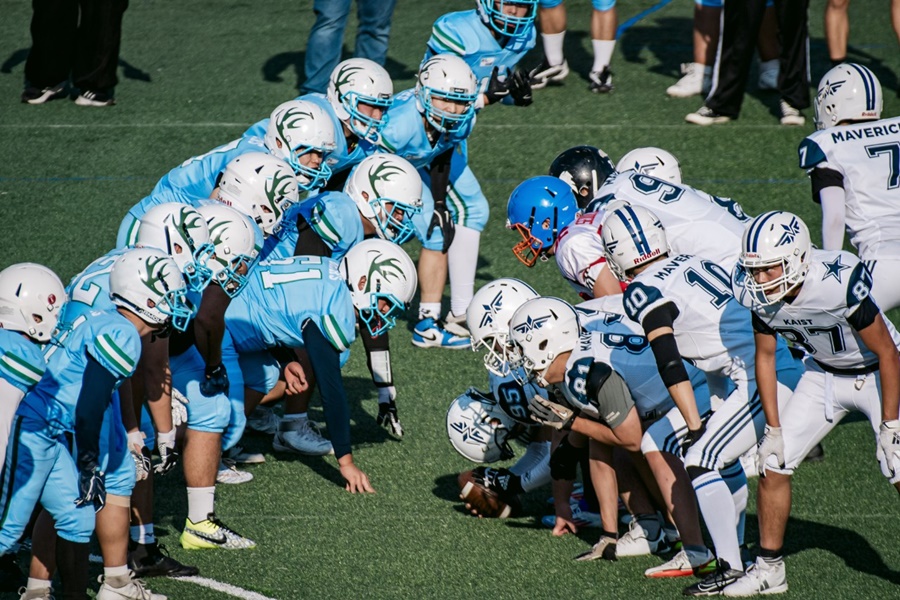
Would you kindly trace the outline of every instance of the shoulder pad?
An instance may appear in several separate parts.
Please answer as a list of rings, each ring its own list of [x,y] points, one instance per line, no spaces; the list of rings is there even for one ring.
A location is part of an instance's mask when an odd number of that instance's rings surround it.
[[[873,279],[869,270],[864,263],[860,260],[853,269],[848,280],[846,298],[847,307],[851,309],[864,300],[870,295],[873,283]]]
[[[633,321],[640,323],[645,310],[652,305],[663,298],[661,293],[657,288],[650,286],[638,281],[634,281],[629,284],[624,293],[623,302],[626,315]]]

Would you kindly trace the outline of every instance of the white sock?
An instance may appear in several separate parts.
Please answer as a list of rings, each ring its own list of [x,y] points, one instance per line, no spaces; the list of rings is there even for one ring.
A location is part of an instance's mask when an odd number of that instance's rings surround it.
[[[51,586],[51,580],[38,579],[29,577],[26,586],[26,590],[34,590],[50,588]]]
[[[526,451],[522,456],[509,470],[515,474],[520,476],[532,469],[541,462],[547,462],[549,455],[550,442],[533,442],[527,445]]]
[[[149,523],[147,524],[130,526],[130,536],[133,541],[140,544],[152,544],[156,542],[153,523]]]
[[[419,311],[419,320],[431,318],[436,320],[440,318],[441,306],[441,302],[420,302]]]
[[[116,577],[129,576],[130,570],[127,565],[120,565],[122,566],[110,567],[104,567],[104,578]]]
[[[727,561],[732,568],[741,569],[742,563],[735,528],[736,519],[735,508],[730,490],[717,471],[710,471],[691,481],[697,497],[698,503],[714,545],[718,558]]]
[[[188,503],[188,519],[195,524],[207,519],[209,514],[214,512],[215,496],[215,486],[209,487],[195,488],[187,487]]]
[[[739,460],[734,463],[724,468],[720,473],[723,479],[731,492],[737,517],[736,522],[736,530],[739,545],[743,545],[746,516],[746,508],[748,500],[747,478]]]
[[[551,474],[549,460],[549,454],[544,460],[536,464],[532,468],[521,475],[521,484],[524,491],[529,492],[551,482]]]
[[[301,413],[285,413],[282,418],[282,420],[287,421],[300,420],[304,420],[308,418],[308,412],[303,412]]]
[[[616,41],[614,40],[601,40],[593,39],[592,43],[594,54],[594,59],[592,71],[598,72],[601,71],[610,64],[615,47]]]
[[[761,61],[759,64],[759,71],[762,72],[775,70],[779,69],[779,59],[778,58],[767,61]]]
[[[465,226],[457,225],[454,240],[448,252],[448,261],[451,298],[450,308],[453,315],[458,316],[465,315],[474,294],[474,283],[477,266],[481,232]]]
[[[564,60],[563,44],[566,31],[554,34],[541,34],[545,58],[550,66],[554,66],[562,64]]]

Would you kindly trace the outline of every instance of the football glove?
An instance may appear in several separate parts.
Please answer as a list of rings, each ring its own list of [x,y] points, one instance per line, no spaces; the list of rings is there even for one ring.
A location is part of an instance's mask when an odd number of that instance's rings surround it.
[[[879,431],[879,444],[884,454],[885,465],[892,478],[900,467],[900,420],[890,420],[881,423]]]
[[[524,492],[521,483],[521,478],[506,468],[501,468],[497,469],[489,467],[480,466],[473,470],[473,476],[476,482],[488,489],[496,492],[503,497],[515,496]]]
[[[395,402],[392,399],[390,402],[378,404],[379,410],[376,421],[378,425],[390,429],[391,433],[396,436],[402,438],[403,436],[403,428],[399,420]]]
[[[766,461],[770,456],[774,456],[777,462],[778,468],[784,468],[785,464],[784,451],[784,442],[781,427],[771,427],[766,424],[764,435],[760,441],[758,446],[757,455],[758,467],[760,476],[764,477],[766,473]]]
[[[494,67],[491,72],[487,88],[484,93],[487,99],[487,104],[493,104],[499,102],[510,93],[507,85],[507,81],[504,77],[503,81],[499,77],[499,71],[498,67]]]
[[[682,457],[685,457],[688,451],[706,432],[706,426],[704,422],[698,430],[688,430],[681,442],[681,449]]]
[[[173,387],[171,391],[171,396],[172,416],[173,426],[176,427],[187,423],[188,419],[187,410],[187,405],[190,401],[184,395]]]
[[[176,464],[179,458],[179,454],[176,448],[175,437],[175,429],[167,434],[157,434],[157,446],[161,460],[154,468],[154,472],[161,475],[168,473]]]
[[[228,394],[229,388],[229,383],[226,369],[222,363],[213,366],[207,365],[205,371],[205,380],[200,383],[200,391],[206,397],[210,397],[220,393],[223,394]]]
[[[142,446],[139,452],[133,448],[129,448],[130,453],[135,465],[136,481],[145,481],[149,476],[150,471],[152,467],[150,450],[146,446]]]
[[[532,419],[539,423],[546,425],[558,430],[569,430],[577,415],[576,411],[572,409],[546,399],[539,395],[534,395],[529,401],[529,407]]]
[[[79,507],[87,505],[93,505],[95,512],[98,512],[104,507],[106,495],[105,484],[105,475],[95,463],[80,468],[79,473],[79,496],[75,501],[75,505]]]
[[[516,70],[507,80],[508,92],[513,101],[516,106],[528,106],[532,104],[533,100],[531,82],[527,72],[520,70]]]
[[[445,202],[436,202],[434,206],[434,212],[429,226],[427,232],[426,238],[431,239],[434,229],[440,229],[443,236],[443,244],[442,253],[447,253],[455,235],[455,225],[448,207]]]
[[[616,552],[617,539],[604,534],[596,544],[588,551],[576,556],[573,560],[580,561],[607,560],[613,561],[617,561]]]

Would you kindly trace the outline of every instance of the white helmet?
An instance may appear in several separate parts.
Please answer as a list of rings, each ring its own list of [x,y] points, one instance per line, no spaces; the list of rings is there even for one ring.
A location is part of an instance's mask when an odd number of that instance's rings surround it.
[[[462,129],[475,117],[475,104],[478,94],[478,86],[474,73],[465,61],[453,54],[438,54],[425,61],[419,69],[415,91],[419,109],[434,128],[441,132],[452,133]],[[434,98],[461,103],[465,108],[459,115],[436,107],[432,102]]]
[[[844,121],[863,121],[880,119],[883,107],[883,97],[881,85],[876,76],[867,67],[853,63],[842,63],[828,71],[820,81],[814,103],[816,128],[820,130],[835,126]]]
[[[520,358],[511,354],[515,349],[509,342],[509,322],[516,310],[527,301],[538,297],[537,292],[525,282],[511,278],[501,278],[484,285],[474,295],[466,311],[467,325],[472,337],[472,351],[484,350],[484,364],[489,371],[501,377],[507,376],[510,372],[510,363],[518,363]]]
[[[18,263],[10,266],[0,271],[0,328],[23,333],[38,342],[45,342],[49,341],[57,324],[60,309],[67,297],[64,286],[56,274],[45,266],[33,263]]]
[[[509,324],[509,339],[518,347],[521,354],[521,363],[526,377],[536,376],[539,384],[546,386],[546,381],[542,381],[542,374],[558,356],[575,348],[580,335],[580,326],[577,313],[571,305],[561,299],[550,297],[540,297],[525,302],[514,313]],[[513,369],[514,377],[517,371]]]
[[[383,67],[368,59],[362,58],[352,58],[339,63],[332,72],[328,83],[326,95],[337,117],[343,122],[360,138],[376,143],[386,123],[386,118],[376,119],[362,113],[358,106],[362,104],[382,109],[385,113],[392,103],[393,83],[388,73]]]
[[[350,176],[344,188],[344,192],[353,199],[362,215],[374,226],[379,237],[401,244],[409,240],[415,233],[415,227],[412,221],[412,216],[422,211],[422,180],[415,167],[402,157],[393,154],[377,153],[362,160]]]
[[[271,235],[289,207],[299,202],[299,194],[297,180],[291,166],[281,159],[273,155],[260,152],[253,152],[240,155],[227,164],[219,179],[217,200],[235,208],[252,218],[260,227],[265,235]]]
[[[372,336],[376,337],[395,326],[397,317],[403,314],[414,295],[417,287],[417,272],[414,264],[404,250],[394,243],[378,239],[367,239],[353,246],[342,259],[340,265],[341,271],[350,288],[353,304]],[[387,311],[382,311],[378,303],[383,300],[387,305]]]
[[[280,105],[272,112],[264,140],[269,152],[289,163],[297,176],[300,189],[306,191],[324,186],[331,175],[331,170],[326,161],[329,153],[335,149],[335,127],[330,115],[318,105],[310,101],[292,100]],[[301,165],[300,157],[312,151],[319,151],[322,155],[322,162],[318,168]]]
[[[169,254],[175,261],[183,275],[189,288],[193,291],[200,292],[209,284],[212,274],[208,264],[214,252],[206,222],[200,214],[191,206],[179,203],[165,203],[153,207],[140,218],[135,242],[136,246],[157,248]]]
[[[665,230],[657,216],[649,210],[641,206],[633,206],[629,204],[624,204],[609,212],[603,222],[601,234],[607,264],[619,280],[625,282],[630,281],[629,270],[656,259],[669,251]]]
[[[811,249],[811,243],[809,231],[805,223],[796,215],[783,211],[771,211],[758,216],[749,223],[743,235],[741,252],[736,267],[736,282],[743,285],[755,305],[770,305],[779,301],[794,288],[803,282],[808,272]],[[764,283],[758,283],[753,276],[754,271],[780,265],[783,272],[780,277]]]
[[[619,173],[629,170],[633,170],[645,175],[678,184],[682,184],[682,175],[678,161],[672,154],[660,148],[654,147],[644,147],[634,149],[622,157],[615,167]]]
[[[215,253],[209,263],[213,279],[225,292],[230,297],[235,297],[249,281],[249,274],[260,258],[259,254],[263,245],[263,231],[246,215],[235,209],[219,203],[210,203],[200,207],[198,211],[207,222],[211,241],[215,248]]]
[[[179,331],[185,331],[194,313],[193,308],[186,297],[186,287],[184,279],[174,259],[162,250],[148,247],[129,249],[116,260],[111,270],[109,278],[110,299],[114,304],[135,314],[148,324],[164,329],[170,324]]]
[[[456,451],[469,460],[478,463],[490,463],[511,458],[515,455],[509,445],[512,429],[517,423],[503,411],[496,400],[474,388],[469,388],[466,392],[452,401],[447,414],[447,430],[450,441]]]

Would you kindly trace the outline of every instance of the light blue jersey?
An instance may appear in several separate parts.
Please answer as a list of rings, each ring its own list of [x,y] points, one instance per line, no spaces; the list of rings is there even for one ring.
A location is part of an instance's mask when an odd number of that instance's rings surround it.
[[[68,299],[59,316],[59,328],[63,329],[71,326],[77,318],[92,311],[113,311],[116,307],[109,296],[109,275],[116,260],[129,249],[114,249],[94,261],[72,279],[66,289]]]
[[[45,348],[44,355],[47,365],[45,376],[41,381],[22,401],[18,413],[26,418],[43,421],[55,432],[74,431],[75,411],[89,355],[114,376],[118,384],[132,375],[140,357],[141,341],[137,329],[125,317],[114,311],[91,311],[76,319],[69,328],[59,330],[57,334]]]
[[[431,36],[428,41],[425,60],[437,54],[452,53],[463,59],[473,71],[479,83],[479,90],[483,93],[487,88],[493,68],[497,68],[500,76],[509,76],[527,52],[535,46],[536,33],[533,25],[529,27],[526,35],[516,39],[503,38],[504,45],[494,37],[492,29],[484,24],[476,9],[445,14],[434,23]],[[503,103],[512,104],[512,98],[505,98]]]
[[[339,263],[327,258],[311,256],[300,256],[259,264],[243,292],[231,302],[226,312],[226,327],[233,339],[235,347],[239,353],[255,352],[280,346],[292,348],[303,347],[302,328],[308,319],[313,319],[323,334],[340,353],[346,351],[355,338],[356,317],[349,289],[339,270]]]
[[[40,346],[18,332],[0,329],[0,377],[23,393],[27,393],[37,385],[44,373],[46,365]]]
[[[364,233],[361,214],[355,202],[344,192],[324,192],[288,209],[278,229],[266,239],[262,255],[262,260],[282,259],[294,256],[299,234],[297,226],[297,216],[302,216],[330,250],[332,259],[340,261],[352,247],[364,239]]]
[[[331,118],[334,125],[335,135],[335,149],[328,155],[326,162],[334,174],[351,168],[368,156],[376,152],[377,147],[364,140],[359,140],[353,147],[349,147],[345,136],[342,122],[337,116],[325,95],[317,93],[312,93],[298,97],[294,100],[311,102],[322,108]],[[252,125],[243,135],[244,139],[251,138],[264,139],[270,119],[266,118]]]
[[[429,141],[423,115],[418,108],[414,88],[397,93],[391,107],[387,112],[387,123],[382,133],[381,144],[391,153],[403,157],[420,170],[429,166],[435,157],[458,144],[462,144],[473,128],[475,119],[471,120],[468,125],[453,135],[442,134],[434,144]]]

